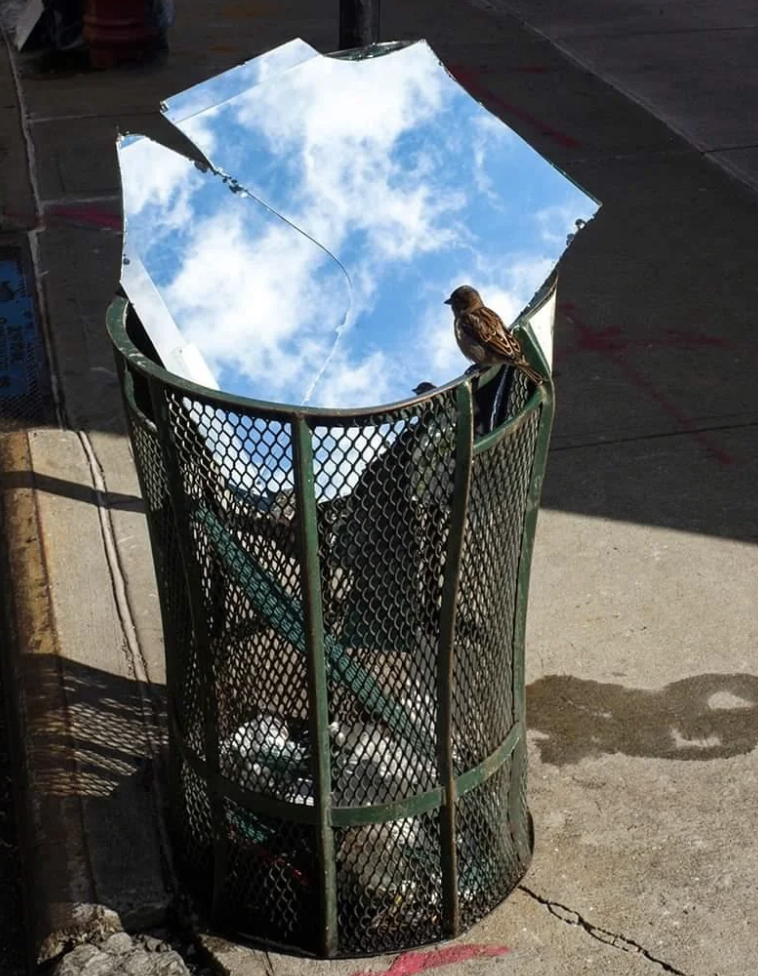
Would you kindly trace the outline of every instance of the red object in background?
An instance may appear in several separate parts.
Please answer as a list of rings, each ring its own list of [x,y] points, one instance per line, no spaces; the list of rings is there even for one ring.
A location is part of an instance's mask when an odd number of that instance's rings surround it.
[[[83,36],[89,47],[91,66],[98,69],[112,68],[124,62],[142,60],[152,55],[160,45],[160,30],[148,22],[146,0],[85,0],[85,10],[83,18]]]

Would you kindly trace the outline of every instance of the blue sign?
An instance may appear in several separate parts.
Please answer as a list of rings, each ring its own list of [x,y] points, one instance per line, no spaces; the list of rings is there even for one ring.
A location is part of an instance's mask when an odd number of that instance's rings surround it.
[[[29,292],[25,275],[19,258],[0,256],[0,400],[27,396],[36,384],[36,347],[37,339],[33,300]]]

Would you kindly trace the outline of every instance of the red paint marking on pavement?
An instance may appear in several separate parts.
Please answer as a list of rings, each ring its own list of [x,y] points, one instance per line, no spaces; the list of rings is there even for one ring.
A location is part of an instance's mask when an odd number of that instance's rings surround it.
[[[26,228],[33,227],[37,225],[39,218],[37,213],[22,214],[6,210],[0,210],[0,229],[4,223],[8,223],[14,226],[20,226]]]
[[[67,221],[76,221],[91,224],[100,227],[118,230],[122,229],[123,223],[121,215],[110,212],[96,207],[62,205],[58,205],[46,209],[43,217]]]
[[[577,333],[574,345],[567,351],[569,355],[579,352],[588,352],[604,354],[621,352],[636,345],[642,347],[653,345],[660,348],[673,348],[681,350],[695,350],[705,348],[729,348],[733,345],[726,338],[689,331],[668,329],[658,333],[652,343],[645,341],[633,342],[625,336],[622,329],[616,326],[603,329],[590,328],[568,315],[577,329]],[[561,308],[569,308],[562,304]]]
[[[624,350],[628,347],[629,343],[623,336],[622,330],[618,327],[612,327],[604,329],[592,329],[566,313],[566,318],[577,328],[578,334],[573,351],[580,352],[589,352],[607,355],[611,355]]]
[[[679,330],[668,329],[663,333],[659,344],[681,349],[693,349],[707,347],[730,348],[733,344],[723,337],[712,335]]]
[[[46,224],[52,222],[74,223],[92,225],[102,228],[116,230],[122,230],[123,222],[121,215],[91,206],[55,205],[44,209],[42,215],[42,222]],[[30,214],[21,214],[5,211],[0,214],[0,222],[4,219],[26,226],[37,224],[37,218]]]
[[[361,971],[356,972],[351,976],[413,976],[432,969],[467,961],[473,958],[498,957],[505,955],[511,950],[505,946],[467,944],[447,947],[429,952],[409,951],[396,958],[388,969],[381,972]]]
[[[482,84],[475,75],[480,73],[465,67],[449,65],[448,69],[455,79],[473,95],[488,101],[497,106],[502,110],[531,125],[537,127],[542,134],[565,148],[578,148],[581,144],[573,138],[549,126],[530,114],[505,101]]]
[[[732,464],[733,459],[716,441],[705,432],[697,430],[691,419],[668,397],[631,365],[623,354],[630,343],[618,339],[622,331],[616,327],[601,330],[594,329],[580,318],[573,303],[561,303],[559,307],[567,320],[578,332],[577,349],[596,352],[620,368],[629,382],[650,397],[675,423],[679,429],[690,434],[710,456],[724,465]]]

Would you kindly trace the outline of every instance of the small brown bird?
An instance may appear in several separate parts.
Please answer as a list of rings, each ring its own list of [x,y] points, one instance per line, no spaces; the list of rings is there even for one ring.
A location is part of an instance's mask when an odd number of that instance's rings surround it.
[[[478,366],[485,367],[503,363],[511,365],[523,372],[528,378],[538,385],[544,382],[544,377],[529,365],[524,355],[518,337],[507,330],[498,314],[485,306],[478,292],[470,286],[462,285],[455,289],[445,303],[452,307],[456,340],[463,355]]]

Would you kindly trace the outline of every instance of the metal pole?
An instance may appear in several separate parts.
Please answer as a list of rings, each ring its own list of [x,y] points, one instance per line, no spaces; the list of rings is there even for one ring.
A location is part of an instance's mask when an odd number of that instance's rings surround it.
[[[341,50],[363,47],[378,43],[379,39],[380,11],[380,0],[340,0],[340,33],[339,46]]]

